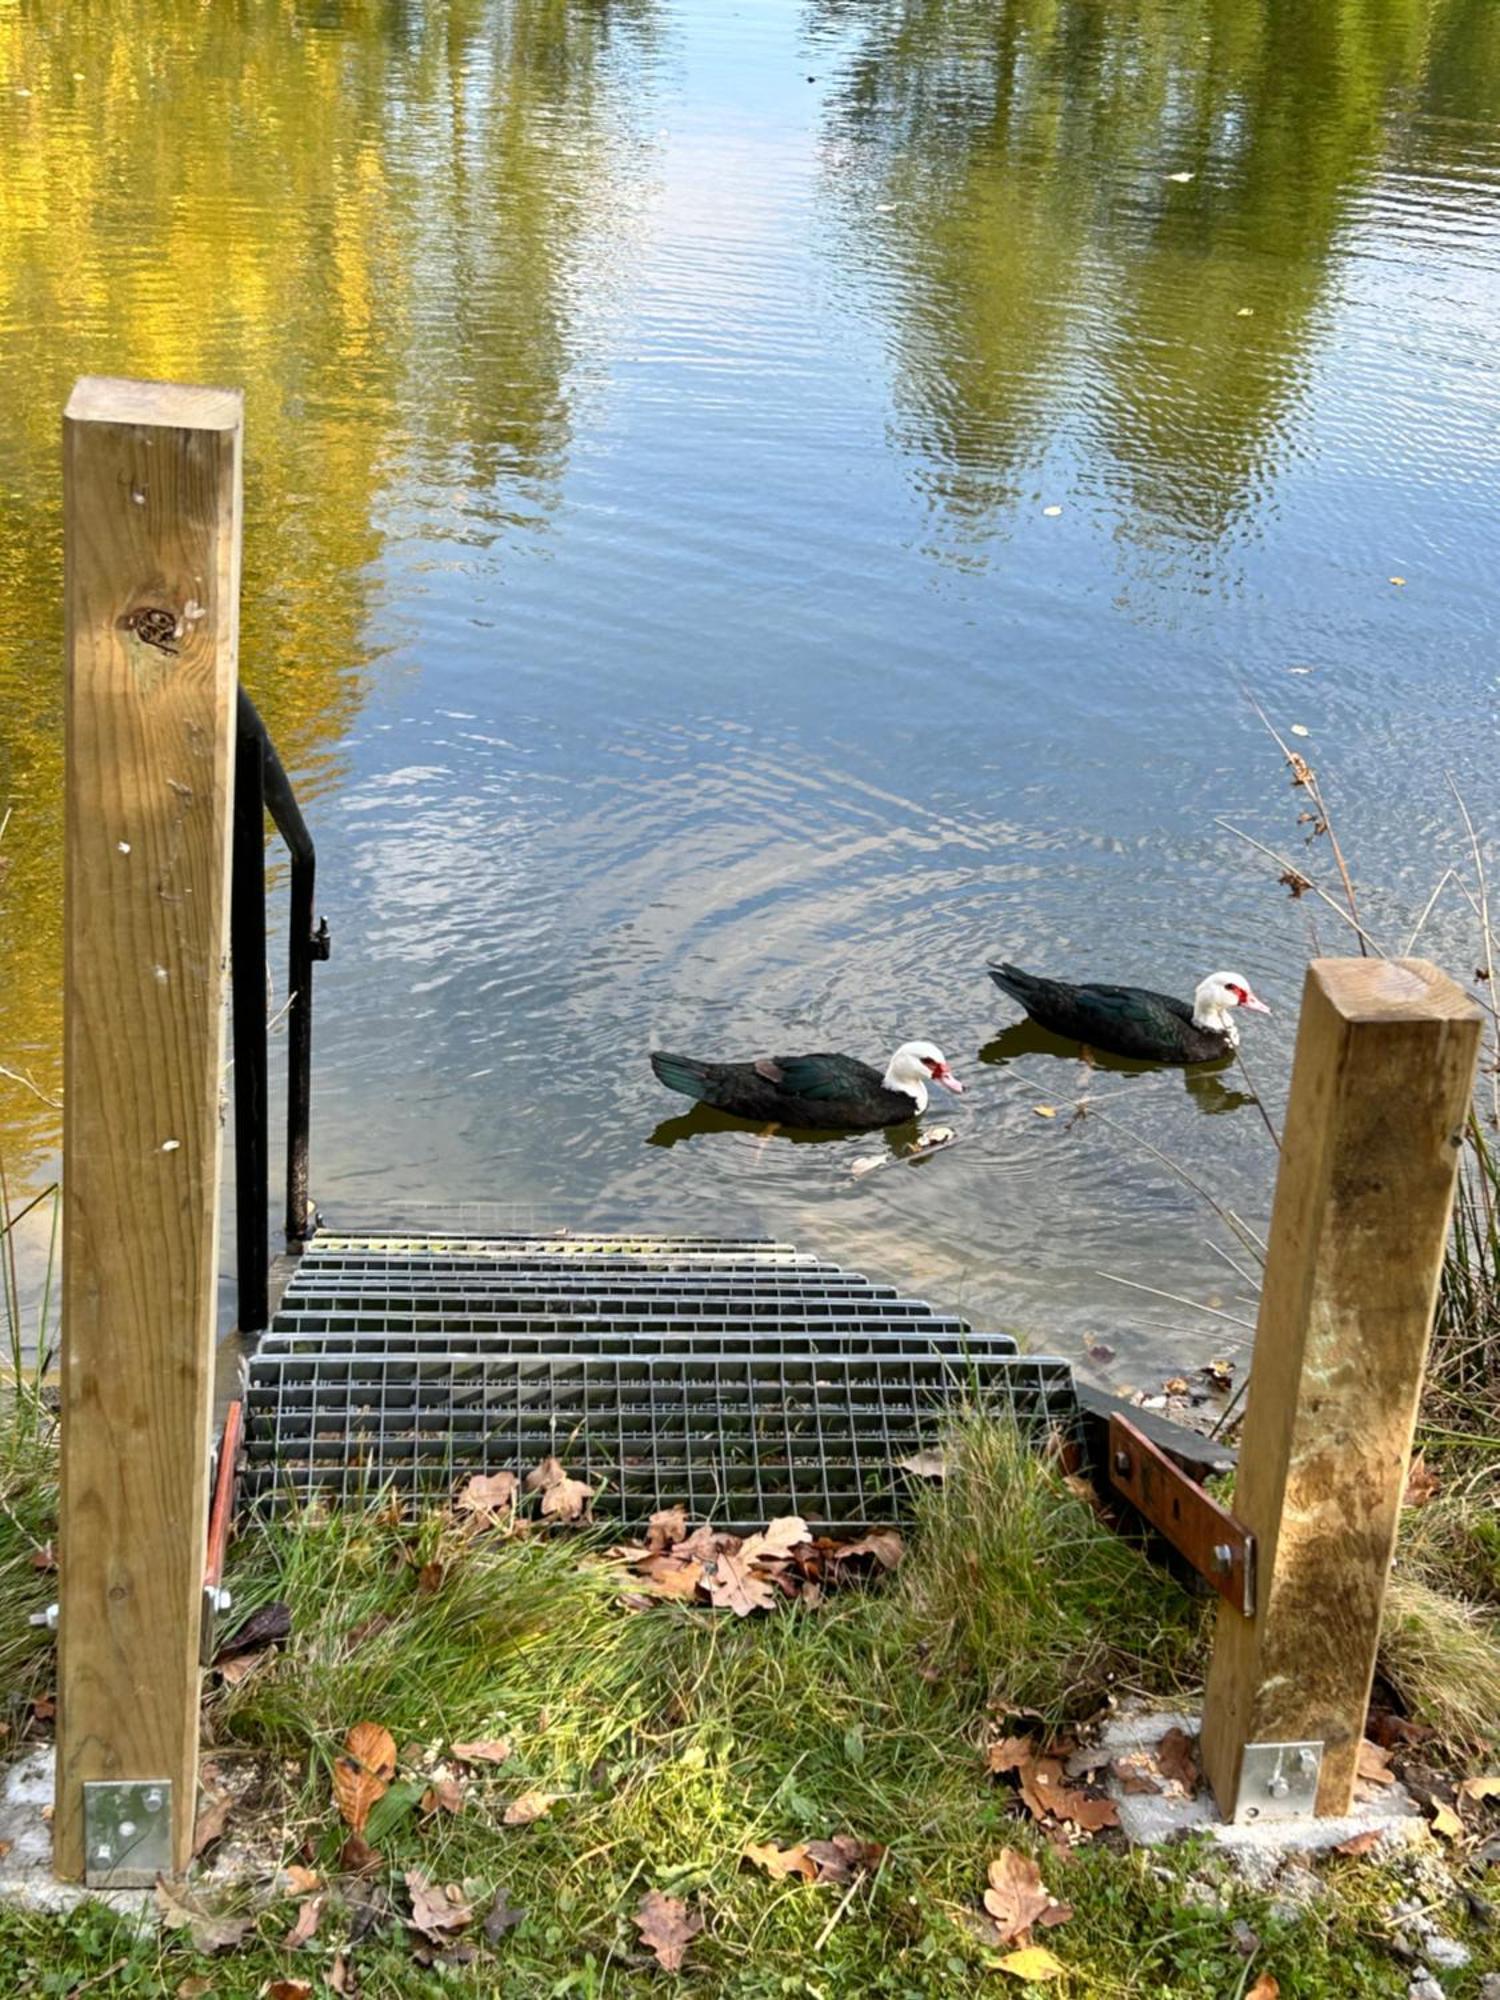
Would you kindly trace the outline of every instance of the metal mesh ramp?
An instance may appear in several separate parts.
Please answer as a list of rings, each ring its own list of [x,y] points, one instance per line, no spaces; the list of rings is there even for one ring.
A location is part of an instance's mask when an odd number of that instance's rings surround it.
[[[246,1490],[250,1498],[363,1497],[387,1487],[442,1493],[473,1472],[525,1471],[552,1454],[598,1489],[597,1512],[635,1518],[676,1502],[728,1526],[754,1526],[791,1511],[815,1524],[850,1526],[892,1518],[910,1486],[899,1462],[940,1439],[946,1412],[963,1400],[999,1404],[1036,1429],[1073,1426],[1077,1413],[1070,1365],[1055,1358],[1021,1356],[1009,1336],[972,1332],[961,1319],[788,1246],[758,1239],[468,1231],[446,1219],[443,1231],[318,1231],[249,1367]]]

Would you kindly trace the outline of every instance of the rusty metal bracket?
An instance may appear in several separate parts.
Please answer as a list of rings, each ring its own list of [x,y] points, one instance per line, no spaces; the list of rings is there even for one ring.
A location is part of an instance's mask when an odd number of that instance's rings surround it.
[[[1134,1506],[1223,1598],[1246,1616],[1253,1616],[1255,1601],[1255,1538],[1125,1417],[1115,1412],[1109,1418],[1109,1477],[1111,1486]]]

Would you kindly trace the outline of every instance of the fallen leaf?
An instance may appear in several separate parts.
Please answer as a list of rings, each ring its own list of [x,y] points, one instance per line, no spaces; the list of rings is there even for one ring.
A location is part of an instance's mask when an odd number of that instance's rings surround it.
[[[311,1894],[321,1886],[318,1874],[312,1870],[294,1863],[282,1871],[290,1892],[300,1897]]]
[[[729,1608],[742,1618],[758,1610],[768,1610],[774,1601],[773,1590],[768,1580],[754,1572],[733,1552],[724,1551],[718,1554],[703,1580],[711,1602],[717,1608]]]
[[[593,1501],[593,1489],[589,1483],[571,1478],[558,1458],[550,1456],[525,1476],[526,1490],[541,1494],[541,1514],[565,1522],[580,1519]]]
[[[1244,2000],[1279,2000],[1280,1988],[1279,1983],[1275,1977],[1269,1973],[1261,1973],[1246,1995]]]
[[[443,1778],[435,1780],[423,1793],[420,1803],[421,1812],[429,1815],[441,1811],[456,1815],[463,1811],[463,1788],[461,1782],[452,1778]]]
[[[342,1817],[354,1833],[362,1836],[372,1808],[387,1790],[396,1770],[396,1745],[389,1731],[377,1724],[366,1722],[353,1725],[346,1738],[343,1754],[335,1759],[332,1784],[335,1799]]]
[[[34,1549],[30,1559],[32,1568],[39,1572],[46,1573],[56,1572],[57,1564],[52,1542],[48,1542]]]
[[[445,1577],[445,1566],[439,1561],[434,1560],[423,1564],[418,1571],[417,1587],[419,1595],[434,1595],[440,1590]]]
[[[653,1513],[648,1524],[647,1539],[650,1550],[655,1554],[670,1548],[687,1535],[687,1515],[682,1505]]]
[[[357,1975],[351,1962],[344,1952],[336,1952],[328,1971],[328,1983],[331,1990],[343,2000],[357,2000],[359,1990]]]
[[[640,1565],[636,1575],[650,1596],[688,1601],[694,1600],[704,1573],[703,1564],[664,1553],[647,1557]]]
[[[32,1718],[39,1723],[55,1720],[57,1704],[54,1696],[49,1694],[35,1698],[31,1704]]]
[[[904,1553],[904,1545],[901,1535],[895,1529],[879,1529],[852,1543],[835,1546],[830,1552],[831,1560],[837,1563],[851,1560],[862,1555],[873,1555],[881,1567],[890,1570],[899,1565]]]
[[[1192,171],[1181,171],[1166,176],[1167,180],[1174,183],[1186,184],[1194,181],[1195,175]]]
[[[1333,1852],[1340,1857],[1353,1858],[1370,1853],[1380,1842],[1382,1835],[1381,1828],[1372,1828],[1352,1836],[1334,1847]]]
[[[214,1981],[210,1977],[203,1975],[189,1975],[183,1979],[175,1989],[177,2000],[202,2000],[202,1996],[211,1994],[214,1989]]]
[[[324,1901],[323,1895],[311,1895],[300,1904],[296,1920],[281,1941],[283,1949],[297,1949],[307,1943],[315,1934],[322,1912]]]
[[[188,1930],[195,1948],[206,1955],[237,1948],[254,1927],[254,1917],[219,1917],[205,1910],[188,1896],[181,1886],[172,1884],[159,1874],[156,1880],[154,1898],[164,1928]]]
[[[1057,1113],[1055,1106],[1039,1104],[1032,1107],[1034,1115],[1044,1119],[1056,1119]]]
[[[804,1843],[806,1855],[816,1864],[819,1882],[845,1884],[853,1880],[856,1875],[878,1865],[886,1852],[882,1845],[863,1841],[849,1835],[837,1834],[830,1840],[812,1840]]]
[[[1180,1785],[1190,1797],[1198,1784],[1199,1770],[1193,1754],[1195,1740],[1179,1727],[1173,1727],[1166,1732],[1156,1747],[1155,1760],[1158,1768],[1164,1777]]]
[[[1411,1461],[1402,1502],[1403,1507],[1419,1507],[1428,1503],[1441,1489],[1442,1482],[1427,1468],[1424,1453],[1419,1451]]]
[[[1458,1813],[1440,1800],[1434,1800],[1430,1825],[1439,1836],[1450,1841],[1461,1838],[1465,1832],[1464,1824]]]
[[[1038,1822],[1050,1816],[1070,1822],[1085,1831],[1093,1832],[1118,1824],[1118,1811],[1112,1801],[1070,1786],[1064,1781],[1062,1764],[1056,1757],[1037,1758],[1019,1767],[1021,1797]]]
[[[988,1865],[988,1884],[982,1903],[996,1925],[998,1944],[1029,1944],[1031,1929],[1036,1923],[1060,1924],[1073,1915],[1070,1906],[1058,1902],[1043,1885],[1037,1863],[1007,1847]]]
[[[1483,1774],[1464,1779],[1458,1786],[1459,1796],[1476,1800],[1500,1798],[1500,1774]]]
[[[358,1876],[367,1876],[376,1873],[383,1864],[383,1856],[357,1833],[351,1833],[343,1843],[339,1856],[339,1867],[342,1873]]]
[[[740,1553],[742,1560],[748,1562],[769,1556],[786,1554],[793,1548],[811,1538],[806,1522],[799,1516],[789,1516],[772,1520],[763,1533],[753,1534],[744,1541]]]
[[[643,1942],[654,1954],[664,1970],[671,1972],[679,1971],[692,1940],[705,1928],[702,1917],[689,1911],[685,1901],[651,1890],[640,1900],[634,1920]]]
[[[271,1649],[235,1655],[219,1663],[217,1669],[224,1687],[235,1687],[244,1682],[272,1657]]]
[[[1008,1736],[998,1742],[990,1745],[986,1754],[987,1770],[992,1774],[1000,1774],[1019,1769],[1034,1757],[1034,1744],[1028,1736]]]
[[[1242,307],[1237,310],[1237,316],[1242,317],[1246,317],[1253,316],[1254,308],[1246,306]]]
[[[482,1739],[452,1744],[450,1753],[453,1758],[468,1763],[484,1763],[499,1764],[508,1760],[513,1752],[510,1739]]]
[[[279,1978],[270,1982],[264,1990],[266,2000],[311,2000],[313,1986],[310,1980],[290,1978]]]
[[[1143,1795],[1160,1794],[1162,1789],[1143,1752],[1114,1760],[1112,1771],[1123,1792],[1129,1795]]]
[[[944,1452],[940,1449],[926,1448],[918,1451],[898,1462],[899,1468],[921,1478],[940,1480],[945,1479],[947,1467]]]
[[[1103,1364],[1115,1358],[1116,1350],[1106,1342],[1095,1340],[1088,1343],[1085,1350],[1088,1359],[1098,1364]]]
[[[292,1620],[290,1608],[286,1603],[277,1601],[262,1606],[252,1613],[219,1646],[214,1657],[214,1665],[219,1666],[228,1658],[237,1654],[262,1651],[269,1646],[285,1640],[291,1634]]]
[[[1008,1954],[997,1961],[999,1969],[1017,1978],[1034,1981],[1046,1981],[1062,1976],[1066,1969],[1052,1953],[1043,1947],[1032,1945]]]
[[[1185,1377],[1178,1375],[1165,1380],[1163,1386],[1166,1394],[1176,1396],[1184,1396],[1190,1393],[1190,1386]]]
[[[503,1888],[497,1888],[492,1905],[484,1920],[485,1936],[491,1944],[497,1943],[504,1934],[521,1923],[526,1915],[524,1910],[510,1906],[507,1893]]]
[[[472,1921],[473,1912],[454,1885],[442,1886],[429,1881],[418,1869],[407,1870],[404,1878],[411,1898],[412,1909],[407,1926],[431,1944],[444,1949]]]
[[[350,1656],[369,1639],[390,1627],[394,1621],[390,1614],[378,1611],[349,1629],[342,1644],[344,1657]]]
[[[503,1824],[507,1826],[529,1825],[543,1817],[549,1812],[552,1805],[563,1795],[531,1789],[512,1800],[502,1815]]]
[[[1309,736],[1310,732],[1306,726],[1298,723],[1295,723],[1290,726],[1290,733],[1295,736],[1305,738]]]
[[[453,1503],[457,1511],[492,1520],[499,1514],[513,1509],[519,1486],[516,1476],[507,1470],[492,1474],[471,1476]]]
[[[1390,1769],[1391,1753],[1364,1738],[1361,1742],[1357,1756],[1356,1773],[1359,1778],[1369,1783],[1382,1786],[1389,1785],[1395,1782],[1394,1775]]]
[[[192,1853],[196,1857],[201,1856],[209,1847],[222,1838],[233,1807],[233,1800],[229,1794],[210,1795],[200,1806],[194,1829]]]
[[[744,1858],[766,1871],[774,1879],[780,1880],[795,1874],[809,1881],[817,1881],[819,1872],[817,1863],[802,1844],[786,1849],[780,1848],[773,1841],[764,1844],[750,1843],[743,1850]]]
[[[1061,506],[1057,505],[1049,505],[1042,510],[1045,517],[1054,518],[1061,516],[1063,510]]]
[[[1400,587],[1405,586],[1406,580],[1405,576],[1393,575],[1389,578],[1390,584]]]

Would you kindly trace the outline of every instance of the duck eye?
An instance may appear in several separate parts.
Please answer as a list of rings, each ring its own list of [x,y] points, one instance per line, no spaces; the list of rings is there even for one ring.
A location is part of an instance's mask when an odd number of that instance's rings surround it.
[[[1228,982],[1228,990],[1234,997],[1237,1004],[1244,1004],[1249,997],[1247,989],[1240,985],[1233,982]]]
[[[939,1074],[942,1065],[934,1059],[923,1057],[919,1059],[931,1075],[935,1077]]]

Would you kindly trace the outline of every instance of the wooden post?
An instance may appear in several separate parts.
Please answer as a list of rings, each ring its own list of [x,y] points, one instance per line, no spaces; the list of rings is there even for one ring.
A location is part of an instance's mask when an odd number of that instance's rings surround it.
[[[199,1653],[214,1366],[230,798],[240,572],[242,395],[234,391],[86,377],[77,384],[64,417],[66,677],[65,1075],[59,1685],[54,1868],[65,1879],[85,1874],[84,1781],[170,1780],[174,1869],[190,1860],[199,1726]]]
[[[1306,976],[1233,1511],[1257,1539],[1256,1609],[1252,1618],[1221,1602],[1206,1697],[1202,1745],[1204,1766],[1224,1816],[1248,1818],[1271,1806],[1240,1788],[1247,1744],[1321,1744],[1315,1811],[1324,1816],[1346,1812],[1350,1804],[1481,1032],[1480,1010],[1451,979],[1423,960],[1316,960]],[[1248,1791],[1271,1787],[1247,1769]]]

